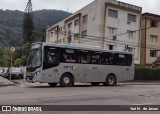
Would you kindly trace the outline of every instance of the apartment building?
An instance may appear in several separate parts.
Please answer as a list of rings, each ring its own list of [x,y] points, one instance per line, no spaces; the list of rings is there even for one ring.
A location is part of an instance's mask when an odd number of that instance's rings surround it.
[[[134,53],[135,64],[140,64],[140,49],[139,45],[141,40],[140,37],[140,31],[136,31],[140,29],[140,23],[142,8],[137,6],[114,0],[96,0],[91,3],[73,14],[65,19],[49,28],[48,27],[46,40],[47,42],[58,43],[71,43],[87,45],[99,46],[99,47],[110,50],[127,51],[133,53]]]
[[[144,65],[151,65],[159,56],[160,58],[160,15],[153,14],[149,13],[144,13],[143,15],[142,13],[141,27],[142,31],[141,36],[141,64]]]

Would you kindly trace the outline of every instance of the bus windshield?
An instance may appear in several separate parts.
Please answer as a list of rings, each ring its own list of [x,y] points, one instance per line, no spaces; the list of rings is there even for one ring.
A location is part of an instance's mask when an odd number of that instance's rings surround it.
[[[40,49],[34,49],[30,50],[30,51],[27,64],[27,68],[32,69],[30,68],[35,68],[40,67],[42,63],[42,58],[41,60],[42,53]]]

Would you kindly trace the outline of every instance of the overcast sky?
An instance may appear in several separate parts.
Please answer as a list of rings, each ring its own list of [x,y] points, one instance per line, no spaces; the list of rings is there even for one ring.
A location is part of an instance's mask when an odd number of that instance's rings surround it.
[[[73,13],[78,10],[95,0],[32,0],[33,10],[48,9],[55,9],[59,10],[68,11],[72,13]],[[160,0],[118,0],[120,1],[135,5],[140,6],[143,8],[143,12],[145,12],[156,13],[160,15],[160,11],[159,8],[160,4]],[[24,11],[28,0],[0,0],[0,9],[6,9],[15,10],[19,10]]]

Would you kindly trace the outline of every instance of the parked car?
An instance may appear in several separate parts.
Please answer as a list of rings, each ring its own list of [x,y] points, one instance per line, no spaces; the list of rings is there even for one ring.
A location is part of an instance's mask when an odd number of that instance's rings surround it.
[[[0,67],[0,76],[6,77],[4,76],[6,75],[8,68],[7,67]]]
[[[3,77],[5,77],[7,73],[8,69],[8,67],[4,67],[3,70]]]
[[[9,80],[11,75],[11,79],[23,79],[23,74],[22,69],[21,69],[17,67],[11,67],[13,68],[8,68],[5,78],[6,76],[7,80],[8,78]]]
[[[3,76],[3,68],[0,67],[0,76]]]

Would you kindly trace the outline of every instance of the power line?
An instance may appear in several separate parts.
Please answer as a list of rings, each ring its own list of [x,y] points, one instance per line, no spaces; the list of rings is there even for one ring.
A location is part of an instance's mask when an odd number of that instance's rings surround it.
[[[160,48],[160,47],[153,46],[149,45],[148,46],[144,46],[138,43],[133,43],[136,45],[131,44],[133,45],[130,44],[134,42],[132,42],[120,41],[120,40],[116,43],[123,45],[127,43],[128,43],[131,45],[129,46],[138,47],[151,49],[155,49],[154,50],[158,48],[159,50]],[[89,40],[90,40],[94,41],[93,40],[100,42],[101,42],[100,39],[96,39],[98,38],[102,38],[100,37],[96,37],[88,35],[84,35],[84,36],[80,34],[78,34],[80,36],[81,40],[83,40],[83,36],[84,37]],[[59,34],[68,35],[68,33],[66,32],[59,32]],[[71,33],[69,33],[73,35],[77,35],[77,34]],[[145,28],[148,29],[153,27],[147,27],[149,28]],[[139,29],[142,30],[146,30],[144,29]],[[108,43],[108,41],[103,41],[106,42]],[[123,34],[122,34],[120,35],[125,35]],[[112,41],[115,43],[113,40]],[[109,40],[111,40],[110,38]],[[94,38],[95,39],[93,39],[93,38]],[[91,41],[89,41],[89,42],[90,42]]]

